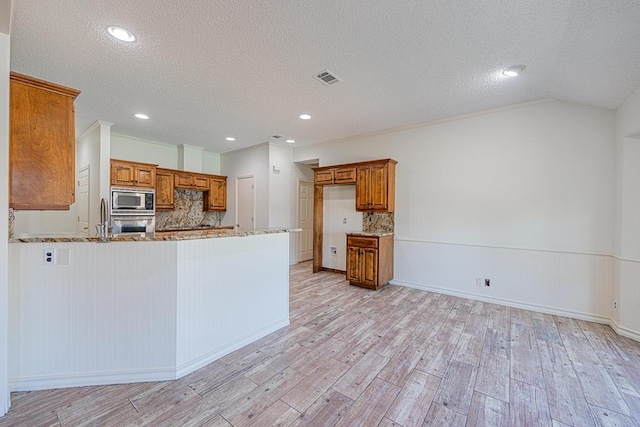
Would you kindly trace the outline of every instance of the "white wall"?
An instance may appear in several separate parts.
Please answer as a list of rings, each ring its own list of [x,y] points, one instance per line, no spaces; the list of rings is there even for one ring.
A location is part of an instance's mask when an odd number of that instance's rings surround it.
[[[220,156],[218,153],[204,152],[202,154],[202,172],[207,174],[211,174],[220,175]]]
[[[97,121],[79,136],[76,142],[76,172],[88,165],[90,173],[89,180],[89,232],[91,236],[96,235],[96,226],[100,220],[100,201],[102,197],[110,199],[110,167],[109,163],[110,143],[110,128],[112,124],[108,122]],[[75,228],[75,217],[74,219],[74,230]]]
[[[235,219],[236,187],[236,178],[249,175],[254,175],[255,179],[255,198],[256,202],[255,207],[256,213],[255,224],[256,228],[264,228],[269,227],[269,144],[265,143],[259,145],[222,154],[220,159],[221,175],[227,176],[227,210],[223,221],[223,225],[235,225]]]
[[[8,162],[9,154],[8,150],[9,144],[9,84],[10,62],[10,19],[12,2],[8,0],[0,0],[0,55],[0,170],[4,176],[0,180],[0,220],[0,417],[8,411],[10,404],[8,385],[8,266],[8,227],[4,225],[8,223]]]
[[[362,212],[355,212],[355,199],[356,185],[348,185],[346,186],[324,186],[323,192],[323,267],[334,269],[342,271],[346,271],[346,233],[362,231]],[[336,247],[337,251],[336,255],[331,255],[331,247]]]
[[[294,150],[294,162],[319,158],[320,166],[391,157],[397,160],[395,229],[396,265],[395,277],[410,285],[435,288],[484,298],[493,295],[515,303],[532,304],[560,312],[584,314],[600,320],[610,317],[611,280],[606,273],[612,266],[592,260],[600,254],[611,254],[613,243],[614,195],[614,153],[615,113],[607,110],[552,100],[544,100],[451,119],[412,128],[343,141],[316,145]],[[529,271],[541,271],[549,265],[537,258],[548,251],[558,254],[558,260],[563,259],[565,253],[574,253],[578,259],[572,264],[592,266],[591,274],[585,277],[572,267],[559,265],[548,280],[549,291],[542,299],[530,300],[532,283],[519,276],[515,267],[506,268],[502,248],[518,253],[527,253],[525,258],[513,257],[512,262],[526,262]],[[439,243],[455,244],[463,248],[450,263],[431,265],[428,275],[418,270],[430,259],[439,258],[446,246]],[[491,292],[475,286],[475,276],[494,278],[501,273],[497,265],[511,272],[492,283]],[[581,294],[594,289],[602,301],[585,301]],[[475,253],[474,247],[485,247],[492,250]]]
[[[289,227],[293,225],[295,215],[291,198],[291,188],[293,180],[293,150],[288,147],[283,147],[272,144],[269,144],[269,227]]]
[[[615,247],[616,263],[615,284],[613,290],[613,298],[619,302],[619,310],[613,312],[613,318],[619,331],[628,335],[635,333],[640,338],[640,271],[640,122],[640,88],[630,95],[617,112],[616,133],[616,228],[616,243]]]
[[[111,154],[112,158],[139,162],[157,164],[160,168],[177,169],[182,169],[179,164],[179,151],[178,146],[119,134],[111,133]],[[198,148],[197,158],[201,158],[201,165],[190,163],[193,167],[189,167],[188,170],[210,174],[220,174],[220,155],[216,153],[204,152]],[[193,157],[189,157],[189,162],[194,162]],[[186,146],[188,150],[190,146]]]
[[[111,154],[112,158],[131,161],[156,164],[163,168],[178,169],[178,147],[173,145],[112,133],[111,136]]]

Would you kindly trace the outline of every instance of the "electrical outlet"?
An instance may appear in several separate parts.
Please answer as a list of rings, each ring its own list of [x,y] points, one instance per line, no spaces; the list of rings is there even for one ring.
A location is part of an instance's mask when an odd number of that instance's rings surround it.
[[[337,256],[337,247],[330,247],[331,255],[333,256]]]
[[[44,249],[43,252],[43,264],[46,265],[55,265],[56,263],[56,253],[55,249]]]
[[[488,279],[484,279],[484,285],[487,287],[491,286],[490,285],[490,279],[486,278]]]
[[[476,277],[476,286],[483,286],[483,283],[484,281],[482,277]]]
[[[613,307],[616,312],[618,309],[618,302],[614,300],[613,303]]]
[[[343,218],[343,224],[347,224],[347,218]]]

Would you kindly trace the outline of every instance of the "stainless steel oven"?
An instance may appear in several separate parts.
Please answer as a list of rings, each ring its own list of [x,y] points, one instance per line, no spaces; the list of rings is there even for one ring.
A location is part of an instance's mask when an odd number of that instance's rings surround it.
[[[133,215],[138,216],[155,214],[155,189],[135,188],[111,187],[111,216]]]
[[[155,189],[139,188],[111,187],[111,226],[113,235],[132,234],[151,234],[155,233]]]
[[[131,234],[151,234],[155,233],[155,216],[143,215],[145,216],[136,216],[127,215],[123,216],[112,216],[111,219],[112,232],[114,235]]]

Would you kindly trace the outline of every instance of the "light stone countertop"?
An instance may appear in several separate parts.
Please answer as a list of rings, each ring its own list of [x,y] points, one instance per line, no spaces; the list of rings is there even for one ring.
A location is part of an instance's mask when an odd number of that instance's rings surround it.
[[[395,234],[392,232],[348,232],[350,233],[345,233],[349,236],[354,236],[373,237],[379,237],[392,236]]]
[[[110,242],[163,241],[174,241],[215,238],[234,237],[242,237],[255,235],[294,232],[302,231],[298,228],[266,228],[247,231],[236,231],[228,229],[213,229],[182,231],[159,231],[152,235],[137,234],[133,235],[118,235],[110,238]],[[99,242],[100,238],[81,235],[68,234],[56,236],[55,235],[14,237],[9,239],[9,243],[55,243],[78,242]]]

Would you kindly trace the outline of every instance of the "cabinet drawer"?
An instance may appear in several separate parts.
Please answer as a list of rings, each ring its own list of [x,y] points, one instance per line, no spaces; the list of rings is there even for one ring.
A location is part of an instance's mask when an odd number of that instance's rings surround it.
[[[378,238],[374,237],[363,237],[347,236],[347,246],[353,246],[363,248],[378,248]]]

